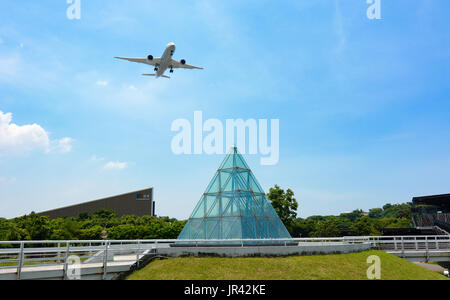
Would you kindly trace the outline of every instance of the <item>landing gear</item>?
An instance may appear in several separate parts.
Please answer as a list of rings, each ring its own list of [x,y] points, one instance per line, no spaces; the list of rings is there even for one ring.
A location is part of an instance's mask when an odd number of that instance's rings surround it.
[[[154,70],[156,73],[158,71],[158,67],[155,67]]]
[[[173,69],[170,69],[170,73],[173,73],[174,72]]]

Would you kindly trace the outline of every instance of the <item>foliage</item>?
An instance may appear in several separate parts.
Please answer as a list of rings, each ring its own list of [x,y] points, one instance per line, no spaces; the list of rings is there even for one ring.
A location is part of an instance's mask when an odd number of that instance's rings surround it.
[[[112,210],[101,210],[91,215],[83,214],[76,218],[59,218],[51,220],[47,217],[38,215],[34,213],[10,220],[0,219],[0,240],[7,241],[34,240],[89,240],[112,239],[176,239],[185,225],[185,221],[180,221],[166,217],[160,218],[149,216],[140,217],[132,216],[126,216],[118,217]]]
[[[290,228],[290,232],[293,237],[328,237],[381,235],[383,228],[411,228],[411,219],[413,207],[410,202],[405,204],[395,204],[397,205],[388,204],[380,208],[370,209],[367,217],[362,210],[355,210],[350,213],[344,213],[339,216],[312,216],[306,219],[298,218],[293,222]]]
[[[23,229],[16,227],[14,223],[5,219],[1,218],[0,219],[0,240],[14,241],[17,240],[27,240],[31,239],[27,231]]]
[[[298,204],[294,196],[294,192],[289,188],[286,192],[277,185],[275,185],[274,188],[270,188],[268,195],[268,199],[270,200],[273,207],[284,224],[288,230],[292,231],[292,226],[296,218],[297,214]]]
[[[52,219],[34,213],[10,220],[0,219],[0,240],[6,241],[37,240],[82,240],[119,239],[123,240],[136,239],[176,239],[181,232],[186,222],[166,217],[160,217],[146,216],[142,217],[132,216],[126,216],[118,217],[113,211],[104,209],[96,212],[91,215],[84,213],[75,218],[64,218]],[[301,218],[296,218],[298,206],[293,191],[289,189],[285,191],[277,185],[269,191],[268,197],[271,201],[274,208],[290,233],[292,237],[334,237],[358,235],[381,235],[383,228],[409,228],[413,212],[416,208],[411,203],[401,204],[387,204],[380,208],[370,209],[368,214],[360,210],[355,210],[349,213],[344,213],[338,216],[312,216],[305,219]]]
[[[292,237],[332,237],[368,235],[382,235],[382,228],[409,228],[414,209],[413,203],[397,204],[387,204],[380,208],[376,208],[370,209],[368,213],[364,213],[360,208],[348,213],[343,213],[338,216],[312,216],[305,219],[300,218],[296,218],[297,214],[298,204],[295,198],[292,190],[288,189],[286,192],[277,185],[269,191],[268,197],[278,215],[290,233]]]
[[[340,235],[340,231],[336,223],[337,223],[335,219],[333,218],[328,218],[327,220],[323,221],[318,221],[315,225],[315,229],[311,234],[311,236],[316,237],[335,237]]]

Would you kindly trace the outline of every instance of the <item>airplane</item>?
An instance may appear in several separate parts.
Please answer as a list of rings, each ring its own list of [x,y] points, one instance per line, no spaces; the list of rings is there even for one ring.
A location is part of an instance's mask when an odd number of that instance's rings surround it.
[[[156,58],[151,55],[148,55],[147,58],[137,58],[117,57],[114,58],[119,59],[150,65],[155,67],[154,70],[157,73],[151,74],[141,74],[147,76],[153,76],[157,78],[160,77],[167,78],[171,78],[163,73],[168,69],[170,69],[170,73],[173,73],[175,68],[194,69],[198,69],[202,70],[204,68],[188,65],[185,59],[181,59],[180,61],[173,60],[172,57],[175,51],[175,44],[171,42],[167,45],[163,54],[161,58]]]

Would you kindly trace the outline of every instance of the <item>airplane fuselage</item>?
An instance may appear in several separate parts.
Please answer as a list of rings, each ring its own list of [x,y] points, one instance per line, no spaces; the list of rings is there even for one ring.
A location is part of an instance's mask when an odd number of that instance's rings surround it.
[[[154,66],[155,73],[149,74],[141,74],[144,76],[151,76],[158,77],[171,78],[164,74],[168,68],[172,74],[174,69],[198,69],[202,70],[204,68],[186,64],[186,59],[182,59],[179,61],[172,59],[175,51],[175,43],[169,43],[166,47],[161,57],[154,57],[151,55],[146,56],[148,57],[142,58],[120,57],[118,56],[114,58],[124,60]]]
[[[166,47],[161,58],[161,60],[159,64],[155,66],[156,72],[156,77],[159,77],[163,75],[167,69],[168,69],[172,70],[171,61],[176,48],[174,43],[169,43]]]

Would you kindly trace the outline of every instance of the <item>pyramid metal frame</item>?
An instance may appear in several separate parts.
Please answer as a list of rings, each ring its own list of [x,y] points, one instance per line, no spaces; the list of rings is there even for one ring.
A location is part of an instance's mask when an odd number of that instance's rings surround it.
[[[191,215],[187,223],[178,238],[180,240],[217,240],[246,239],[291,239],[290,235],[282,222],[242,156],[234,146],[224,159]]]

